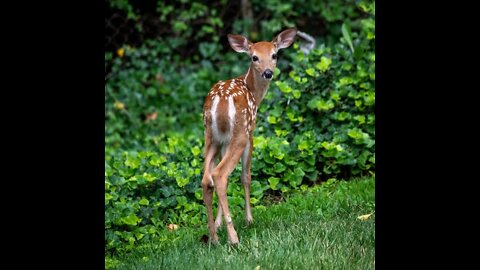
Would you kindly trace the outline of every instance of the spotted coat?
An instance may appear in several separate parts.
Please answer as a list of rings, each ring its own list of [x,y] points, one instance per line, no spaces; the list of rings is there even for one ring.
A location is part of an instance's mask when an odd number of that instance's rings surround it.
[[[232,134],[236,130],[243,130],[249,139],[251,137],[255,127],[257,108],[254,96],[248,88],[245,79],[242,77],[217,82],[211,89],[206,98],[203,113],[205,130],[207,130],[207,126],[211,128],[214,141],[222,143],[228,143],[231,139]]]

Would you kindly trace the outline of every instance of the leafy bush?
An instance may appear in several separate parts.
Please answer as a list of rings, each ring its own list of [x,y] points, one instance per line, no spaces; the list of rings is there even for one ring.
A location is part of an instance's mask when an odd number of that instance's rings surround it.
[[[201,111],[204,98],[213,84],[219,80],[240,75],[247,69],[248,61],[244,55],[229,52],[218,56],[219,45],[204,43],[199,51],[202,60],[182,59],[170,50],[175,44],[166,45],[165,41],[150,41],[138,48],[125,47],[115,53],[105,53],[105,60],[112,64],[112,72],[105,86],[105,252],[131,249],[139,243],[161,238],[161,232],[170,223],[193,226],[204,226],[206,221],[200,186],[203,169],[203,131]],[[333,46],[320,45],[308,55],[304,55],[297,46],[283,52],[276,71],[277,79],[272,83],[258,114],[254,141],[255,149],[252,159],[252,205],[259,208],[266,193],[280,194],[292,192],[332,178],[347,179],[352,176],[371,174],[375,168],[375,41],[374,4],[359,3],[360,9],[373,15],[356,24],[343,23],[341,41]],[[240,165],[229,179],[228,196],[232,214],[241,215],[244,206],[243,189],[239,183]]]
[[[375,162],[375,116],[374,112],[375,98],[375,71],[374,20],[370,18],[363,21],[361,31],[351,33],[346,25],[342,26],[344,35],[341,43],[331,48],[323,46],[315,49],[307,57],[297,48],[296,55],[291,63],[292,69],[288,74],[282,74],[281,78],[275,82],[276,87],[272,87],[266,97],[265,103],[261,105],[258,120],[259,131],[265,134],[265,139],[261,136],[256,146],[257,152],[253,163],[262,166],[260,159],[274,168],[265,169],[257,167],[260,178],[274,176],[272,185],[284,191],[299,187],[303,175],[309,184],[319,179],[325,180],[331,177],[349,178],[356,175],[372,172]],[[278,178],[285,182],[275,186]]]
[[[112,36],[107,42],[107,48],[116,50],[119,46],[114,37],[119,35],[130,44],[141,44],[145,39],[154,38],[161,39],[171,53],[180,55],[184,58],[191,58],[199,60],[202,56],[199,52],[215,49],[221,38],[225,39],[227,33],[241,33],[249,36],[254,40],[261,38],[271,38],[285,27],[297,26],[304,31],[320,38],[321,42],[331,45],[335,43],[341,35],[340,26],[345,20],[355,24],[365,15],[356,3],[358,0],[332,1],[301,0],[287,1],[265,0],[250,0],[253,18],[243,18],[241,10],[243,4],[239,1],[226,0],[218,1],[181,0],[173,1],[152,0],[146,1],[108,0],[105,2],[107,13],[106,24]],[[124,19],[123,24],[116,25],[119,16]],[[122,28],[127,23],[131,24],[132,28]],[[229,51],[228,47],[223,47],[223,52]],[[361,1],[359,5],[366,5]]]

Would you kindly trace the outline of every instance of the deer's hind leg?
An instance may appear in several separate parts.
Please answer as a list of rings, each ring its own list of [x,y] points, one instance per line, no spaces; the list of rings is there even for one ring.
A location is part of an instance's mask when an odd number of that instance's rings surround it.
[[[238,237],[233,224],[228,205],[228,202],[226,194],[228,181],[228,178],[235,167],[238,163],[245,147],[247,143],[247,138],[242,136],[240,137],[233,138],[229,145],[228,145],[224,156],[221,161],[213,171],[212,176],[218,197],[220,206],[222,210],[225,219],[229,241],[232,244],[238,244]]]
[[[207,130],[205,141],[205,155],[204,174],[202,180],[202,194],[203,198],[207,211],[207,225],[210,235],[210,239],[211,243],[216,244],[218,243],[218,238],[215,227],[213,218],[212,201],[213,192],[214,186],[214,182],[212,176],[212,172],[215,166],[214,156],[215,157],[218,150],[218,146],[214,143],[212,141]]]

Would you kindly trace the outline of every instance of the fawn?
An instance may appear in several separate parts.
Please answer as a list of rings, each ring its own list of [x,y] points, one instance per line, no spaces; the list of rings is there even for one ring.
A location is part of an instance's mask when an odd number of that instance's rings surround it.
[[[211,89],[205,100],[203,111],[203,116],[205,131],[205,154],[204,175],[202,181],[202,189],[203,199],[207,209],[208,227],[211,244],[218,244],[217,228],[222,225],[222,213],[225,219],[230,244],[238,244],[239,240],[229,211],[226,193],[229,176],[241,158],[242,162],[242,171],[241,180],[245,194],[245,216],[247,224],[253,223],[250,206],[250,189],[251,177],[250,172],[251,156],[253,148],[253,133],[255,126],[256,112],[266,93],[276,65],[278,50],[289,47],[293,42],[297,33],[297,29],[291,28],[280,33],[270,42],[261,42],[253,43],[243,36],[228,34],[228,40],[230,45],[235,52],[246,53],[251,57],[251,63],[247,73],[236,78],[216,83]],[[219,202],[215,223],[213,219],[212,198],[214,187],[217,193]],[[215,157],[220,157],[220,162],[216,166]]]

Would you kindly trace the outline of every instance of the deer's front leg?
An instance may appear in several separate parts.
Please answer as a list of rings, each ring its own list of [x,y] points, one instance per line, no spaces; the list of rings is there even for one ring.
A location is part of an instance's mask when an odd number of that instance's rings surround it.
[[[244,189],[245,197],[245,212],[246,210],[245,217],[246,222],[249,226],[253,222],[253,218],[251,213],[250,198],[250,193],[251,175],[250,171],[251,163],[251,158],[253,147],[253,140],[251,134],[249,141],[243,152],[242,157],[242,170],[241,181],[243,185]]]
[[[218,230],[222,223],[222,214],[223,216],[222,209],[220,203],[218,203],[217,214],[215,221],[215,229]],[[219,158],[220,162],[225,154],[226,148],[226,147],[221,147],[221,149]]]
[[[222,209],[220,203],[218,203],[217,214],[215,221],[215,228],[217,231],[220,226],[221,226],[222,222]]]

